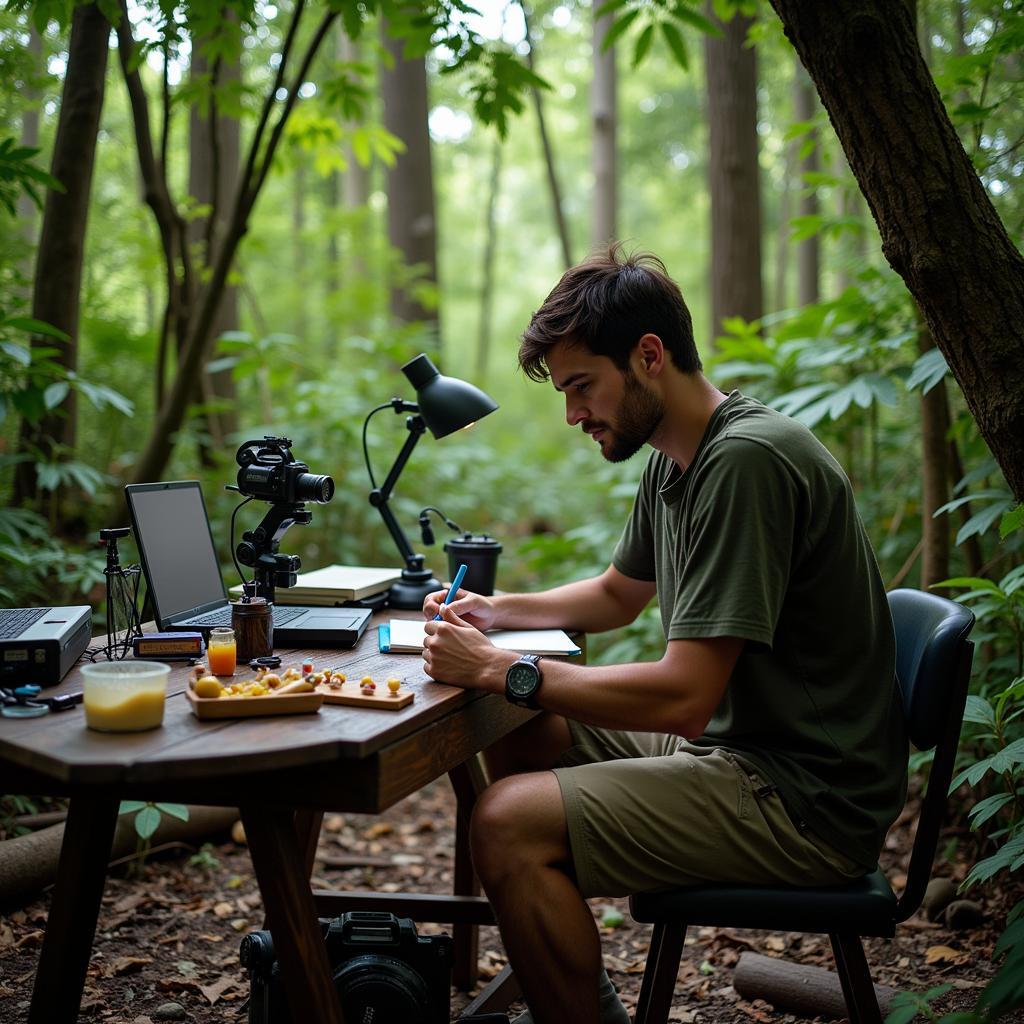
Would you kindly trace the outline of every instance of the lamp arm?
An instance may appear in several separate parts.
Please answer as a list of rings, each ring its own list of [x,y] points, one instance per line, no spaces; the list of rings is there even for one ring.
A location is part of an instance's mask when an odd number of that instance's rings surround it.
[[[404,532],[389,507],[389,501],[394,487],[420,437],[426,430],[425,422],[420,415],[408,417],[406,424],[409,434],[387,476],[381,487],[372,489],[369,496],[370,504],[377,508],[408,567],[415,568],[422,568],[422,557],[414,552]]]

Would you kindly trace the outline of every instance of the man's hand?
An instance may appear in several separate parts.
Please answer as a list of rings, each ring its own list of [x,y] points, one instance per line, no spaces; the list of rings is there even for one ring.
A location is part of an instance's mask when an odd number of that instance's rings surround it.
[[[457,618],[480,631],[484,631],[493,627],[495,623],[496,614],[492,600],[461,588],[448,608],[455,612]],[[424,617],[428,620],[433,620],[440,610],[448,591],[442,590],[430,594],[425,598],[423,608]]]
[[[442,621],[428,621],[425,627],[426,634],[423,653],[424,669],[427,675],[438,681],[467,688],[503,692],[504,673],[516,656],[510,652],[499,651],[480,630],[453,610],[458,602],[441,607]]]

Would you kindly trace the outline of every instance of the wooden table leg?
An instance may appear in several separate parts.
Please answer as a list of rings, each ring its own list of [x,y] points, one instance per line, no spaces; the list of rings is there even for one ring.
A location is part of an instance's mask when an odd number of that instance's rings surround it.
[[[29,1024],[73,1024],[77,1020],[103,891],[120,801],[114,797],[77,796],[71,800],[62,843],[55,889],[48,918],[29,1014]]]
[[[291,1019],[310,1024],[344,1024],[344,1016],[333,984],[325,945],[319,927],[308,876],[296,835],[294,812],[285,808],[245,804],[240,809],[252,861],[263,899],[276,954],[281,965]]]
[[[456,896],[475,896],[480,894],[480,885],[472,865],[469,838],[469,826],[476,799],[486,786],[486,777],[480,755],[476,755],[448,773],[456,796],[457,803],[453,889]],[[453,929],[454,955],[453,984],[464,992],[474,986],[478,971],[478,926],[470,924],[454,924]]]
[[[309,809],[302,809],[295,812],[294,822],[298,845],[302,854],[306,877],[311,876],[316,856],[319,838],[324,817],[324,811]]]

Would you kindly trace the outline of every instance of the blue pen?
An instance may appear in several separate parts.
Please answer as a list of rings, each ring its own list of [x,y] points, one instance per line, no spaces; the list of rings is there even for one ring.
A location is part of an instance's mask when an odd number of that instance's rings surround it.
[[[464,578],[468,569],[467,564],[460,564],[454,579],[448,592],[442,604],[447,605],[453,601]],[[443,619],[439,611],[435,616],[435,621]]]

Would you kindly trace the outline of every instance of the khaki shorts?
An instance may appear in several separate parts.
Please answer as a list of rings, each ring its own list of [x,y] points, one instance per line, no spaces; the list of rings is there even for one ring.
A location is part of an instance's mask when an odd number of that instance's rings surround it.
[[[677,736],[604,730],[569,721],[574,746],[565,753],[554,770],[561,788],[577,881],[583,897],[614,897],[711,881],[808,886],[839,884],[865,875],[864,869],[807,829],[802,830],[792,821],[775,787],[751,765],[721,748],[699,753],[677,749],[682,741]]]

